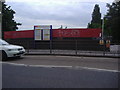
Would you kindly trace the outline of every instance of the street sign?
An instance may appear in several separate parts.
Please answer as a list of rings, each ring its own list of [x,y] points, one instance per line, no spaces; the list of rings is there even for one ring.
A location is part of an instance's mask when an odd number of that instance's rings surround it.
[[[100,45],[104,45],[104,40],[100,40],[99,43]]]

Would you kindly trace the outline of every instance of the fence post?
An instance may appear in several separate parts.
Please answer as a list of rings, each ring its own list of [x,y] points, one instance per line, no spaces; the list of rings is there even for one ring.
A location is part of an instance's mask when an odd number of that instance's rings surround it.
[[[104,49],[103,52],[103,56],[105,56],[105,49],[106,49],[105,45],[106,45],[104,40],[103,49]]]
[[[27,43],[27,50],[28,48],[27,52],[29,55],[29,40]]]
[[[33,46],[34,50],[36,45],[35,46],[36,42],[35,44],[35,40],[33,41],[34,45],[33,43],[34,47]]]
[[[52,54],[52,40],[50,40],[50,54]]]
[[[75,40],[75,53],[77,56],[77,40]]]

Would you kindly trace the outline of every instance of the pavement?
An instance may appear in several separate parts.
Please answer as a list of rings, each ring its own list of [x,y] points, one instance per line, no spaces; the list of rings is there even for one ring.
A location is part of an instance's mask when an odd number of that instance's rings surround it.
[[[88,51],[74,50],[48,50],[44,49],[46,50],[42,49],[27,49],[26,51],[26,55],[59,55],[74,56],[81,56],[96,57],[107,57],[116,58],[120,58],[120,53],[107,51]]]

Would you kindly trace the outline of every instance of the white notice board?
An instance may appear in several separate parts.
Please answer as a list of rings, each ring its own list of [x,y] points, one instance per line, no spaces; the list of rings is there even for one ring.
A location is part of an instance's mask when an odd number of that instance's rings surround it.
[[[51,40],[52,35],[51,37],[51,35],[52,25],[40,25],[38,26],[34,26],[34,39],[37,40]]]
[[[42,40],[41,35],[41,30],[39,26],[34,26],[34,39],[37,40]]]

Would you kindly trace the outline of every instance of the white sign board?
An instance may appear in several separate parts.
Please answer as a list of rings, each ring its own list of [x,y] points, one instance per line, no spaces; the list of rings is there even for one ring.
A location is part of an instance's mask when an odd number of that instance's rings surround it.
[[[50,30],[48,29],[44,30],[43,31],[43,40],[50,40]]]
[[[51,40],[51,35],[52,25],[40,25],[38,26],[34,26],[34,39],[37,40]]]
[[[41,40],[41,31],[40,26],[34,26],[34,39],[37,40]]]

